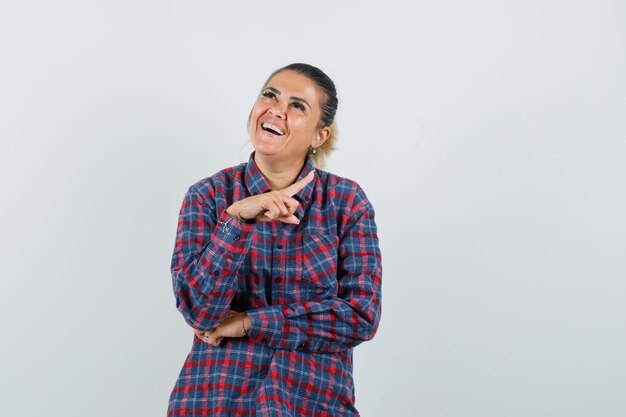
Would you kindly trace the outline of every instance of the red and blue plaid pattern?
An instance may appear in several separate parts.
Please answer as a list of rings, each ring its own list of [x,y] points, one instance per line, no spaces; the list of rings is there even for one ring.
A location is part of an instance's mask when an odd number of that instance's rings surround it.
[[[298,179],[302,179],[312,170],[316,171],[315,178],[294,196],[300,203],[295,214],[302,221],[297,225],[279,222],[239,222],[225,211],[235,201],[272,190],[255,163],[253,151],[248,162],[222,170],[190,186],[184,198],[179,217],[171,270],[177,308],[191,327],[201,330],[212,330],[225,318],[229,310],[245,311],[251,319],[250,335],[239,338],[224,338],[218,348],[204,343],[191,332],[193,343],[169,398],[167,416],[309,416],[314,417],[357,416],[352,373],[352,348],[374,337],[380,320],[382,263],[373,208],[362,189],[356,182],[316,168],[308,157]]]

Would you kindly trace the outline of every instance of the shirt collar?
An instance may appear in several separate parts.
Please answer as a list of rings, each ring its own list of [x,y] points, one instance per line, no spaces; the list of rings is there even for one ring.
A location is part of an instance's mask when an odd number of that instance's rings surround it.
[[[255,150],[250,155],[245,169],[244,178],[244,182],[251,196],[271,191],[272,190],[262,173],[258,167],[254,160]],[[300,202],[295,214],[301,220],[304,212],[303,206],[308,205],[318,173],[316,172],[313,180],[308,183],[305,187],[292,196],[294,198]],[[312,160],[307,152],[304,164],[295,182],[304,178],[307,174],[316,169]]]

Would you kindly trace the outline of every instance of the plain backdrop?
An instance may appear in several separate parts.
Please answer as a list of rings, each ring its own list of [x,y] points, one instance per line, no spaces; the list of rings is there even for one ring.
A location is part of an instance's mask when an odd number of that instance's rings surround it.
[[[626,140],[626,3],[622,1],[263,1],[154,0],[52,1],[0,1],[1,334],[0,409],[3,416],[93,417],[165,415],[168,397],[194,337],[176,309],[169,268],[180,204],[189,184],[246,160],[252,150],[246,132],[246,119],[263,82],[273,69],[297,61],[322,67],[335,81],[339,94],[339,147],[326,169],[359,182],[375,207],[383,260],[383,315],[376,338],[355,348],[356,405],[364,417],[405,416],[453,417],[626,416],[626,225],[625,162]]]

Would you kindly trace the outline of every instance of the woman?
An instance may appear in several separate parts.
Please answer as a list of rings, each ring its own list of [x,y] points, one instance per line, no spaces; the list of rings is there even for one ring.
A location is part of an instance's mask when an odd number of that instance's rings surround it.
[[[170,396],[167,416],[357,416],[352,373],[352,348],[376,335],[381,313],[381,259],[373,208],[361,187],[356,182],[319,169],[335,140],[333,122],[338,102],[333,82],[318,68],[305,64],[292,64],[275,71],[267,80],[249,117],[248,128],[254,150],[246,163],[224,169],[190,186],[185,196],[180,212],[171,269],[177,308],[195,333],[193,344]]]

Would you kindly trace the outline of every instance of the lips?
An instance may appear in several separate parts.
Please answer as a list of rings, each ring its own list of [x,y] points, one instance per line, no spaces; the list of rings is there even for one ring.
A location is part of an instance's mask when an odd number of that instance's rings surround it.
[[[270,121],[266,121],[261,123],[261,128],[265,131],[278,136],[283,136],[286,130],[277,124]]]

